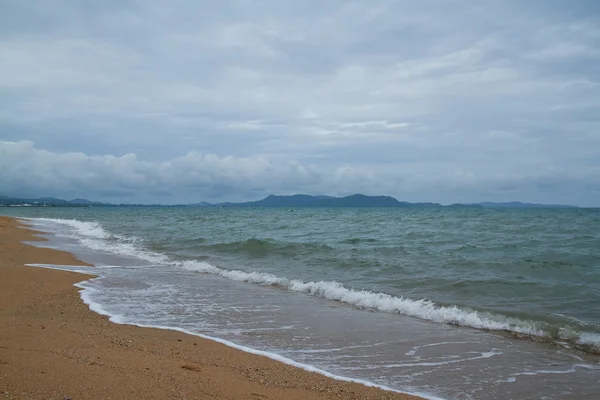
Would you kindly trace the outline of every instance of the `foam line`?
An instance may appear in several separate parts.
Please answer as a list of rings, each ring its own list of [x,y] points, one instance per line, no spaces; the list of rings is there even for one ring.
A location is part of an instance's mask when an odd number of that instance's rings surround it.
[[[202,261],[175,261],[166,255],[144,249],[139,243],[139,238],[114,235],[106,231],[99,223],[74,220],[38,218],[30,220],[58,224],[68,228],[69,232],[58,233],[78,240],[85,246],[92,249],[130,256],[156,264],[166,265],[191,271],[219,276],[231,280],[268,286],[276,286],[284,289],[330,300],[339,301],[357,307],[410,316],[429,321],[494,331],[505,331],[552,339],[557,339],[550,334],[551,328],[548,323],[542,321],[524,320],[499,314],[483,312],[453,305],[443,306],[426,299],[414,299],[393,296],[389,294],[364,290],[352,290],[335,281],[327,281],[307,282],[255,271],[251,272],[222,269]],[[600,349],[600,334],[588,332],[577,332],[568,327],[558,327],[558,338],[582,345]]]
[[[84,304],[88,306],[90,310],[98,314],[109,317],[109,321],[118,324],[130,325],[147,328],[176,331],[220,343],[232,348],[248,353],[266,357],[279,362],[311,372],[314,372],[335,380],[356,383],[371,387],[393,392],[407,394],[424,398],[430,400],[446,400],[441,398],[424,393],[404,391],[397,390],[389,387],[364,380],[337,375],[331,373],[308,364],[301,363],[274,353],[243,346],[227,340],[198,333],[185,329],[177,327],[141,324],[130,320],[120,315],[112,314],[103,308],[101,304],[94,302],[92,298],[97,289],[88,286],[87,283],[103,278],[103,276],[99,276],[94,278],[74,284],[74,286],[81,289],[80,296]],[[73,269],[66,266],[61,266],[49,264],[26,264],[29,266],[72,271]]]

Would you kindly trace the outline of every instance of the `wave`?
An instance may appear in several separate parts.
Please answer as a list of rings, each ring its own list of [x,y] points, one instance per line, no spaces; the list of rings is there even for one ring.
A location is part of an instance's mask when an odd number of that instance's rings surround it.
[[[98,222],[90,221],[84,221],[65,219],[39,218],[33,218],[29,220],[56,223],[70,227],[76,230],[81,236],[93,238],[103,239],[107,239],[111,236],[108,232],[104,230]]]
[[[54,232],[58,236],[77,240],[86,247],[96,251],[107,252],[124,256],[136,258],[147,262],[156,264],[169,263],[170,259],[167,255],[146,250],[141,246],[143,239],[133,236],[127,236],[111,233],[105,230],[98,222],[90,221],[84,221],[65,219],[36,218],[29,220],[57,224],[65,228]]]
[[[361,309],[367,309],[410,316],[429,321],[492,331],[504,331],[527,336],[564,341],[568,342],[580,349],[591,353],[600,354],[600,334],[588,332],[587,333],[577,332],[568,326],[556,327],[542,321],[525,320],[500,314],[484,312],[454,305],[448,306],[440,305],[430,300],[422,299],[418,300],[365,290],[355,290],[346,288],[343,284],[335,281],[327,281],[307,282],[297,279],[290,279],[262,272],[246,272],[238,270],[228,270],[217,267],[205,262],[193,261],[184,261],[177,264],[188,270],[215,275],[235,281],[272,286],[329,300],[339,301]]]
[[[530,287],[540,285],[535,282],[525,281],[521,281],[501,279],[463,279],[465,280],[460,280],[449,283],[447,287],[459,290],[468,290],[474,288],[481,290],[489,290],[489,286],[509,286],[513,287],[517,285],[524,287]]]
[[[89,284],[98,278],[92,278],[92,279],[75,284],[75,286],[81,289],[80,296],[83,302],[94,312],[101,315],[107,316],[111,322],[118,324],[123,324],[132,325],[144,328],[150,328],[175,331],[209,340],[252,354],[263,356],[288,365],[325,376],[329,378],[341,381],[357,383],[369,387],[378,388],[389,392],[406,394],[415,396],[430,400],[444,400],[442,398],[418,391],[402,391],[383,385],[365,380],[353,378],[335,374],[308,364],[299,362],[272,352],[256,349],[238,344],[231,341],[181,328],[172,326],[141,324],[120,315],[116,315],[109,312],[104,309],[101,304],[94,302],[93,298],[94,292],[98,290],[94,288]]]
[[[373,238],[361,238],[355,237],[357,238],[352,238],[346,239],[340,242],[340,243],[345,244],[351,244],[368,243],[372,243],[377,242],[377,240]]]
[[[232,280],[278,287],[288,290],[307,294],[329,300],[334,300],[349,304],[359,308],[375,310],[417,317],[429,321],[490,330],[504,330],[540,336],[544,336],[544,330],[529,321],[524,321],[514,318],[491,314],[456,306],[441,306],[432,301],[424,299],[418,300],[401,297],[396,297],[388,294],[363,290],[358,291],[346,288],[343,284],[333,281],[304,282],[301,280],[278,277],[272,274],[257,272],[246,272],[238,270],[227,270],[216,267],[206,262],[190,261],[184,261],[179,265],[188,270],[220,276]]]
[[[207,246],[206,248],[214,251],[236,253],[244,253],[256,256],[264,256],[268,254],[272,254],[293,255],[298,253],[316,251],[324,251],[333,250],[330,246],[318,243],[306,242],[308,243],[286,242],[268,238],[264,239],[251,238],[246,240],[214,244]]]
[[[99,223],[57,219],[34,219],[32,220],[52,222],[72,228],[72,231],[60,232],[60,235],[78,239],[83,245],[95,250],[108,251],[118,254],[136,257],[140,259],[158,264],[164,264],[195,272],[209,274],[236,281],[276,287],[325,299],[337,301],[359,308],[399,314],[434,322],[492,331],[503,331],[511,333],[519,338],[524,337],[563,342],[590,353],[600,354],[600,333],[577,331],[568,325],[558,326],[544,321],[525,319],[453,305],[442,305],[426,299],[414,299],[366,290],[357,290],[346,288],[342,283],[334,281],[313,281],[305,282],[299,279],[291,279],[257,271],[250,272],[220,268],[203,261],[195,260],[177,261],[164,254],[148,251],[139,245],[140,240],[111,234],[103,229]],[[270,239],[250,239],[213,246],[221,246],[229,251],[233,249],[262,249],[285,248],[292,245]],[[294,244],[293,248],[301,248],[307,246],[323,246],[315,243]]]

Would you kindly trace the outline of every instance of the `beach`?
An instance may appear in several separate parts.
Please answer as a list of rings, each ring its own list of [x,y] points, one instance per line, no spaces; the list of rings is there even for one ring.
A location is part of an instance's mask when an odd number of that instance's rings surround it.
[[[35,247],[21,242],[41,239],[31,230],[22,228],[20,220],[0,216],[0,398],[13,399],[166,399],[413,399],[417,397],[371,388],[360,384],[335,380],[260,356],[243,352],[212,341],[178,332],[114,324],[105,317],[93,312],[82,302],[77,288],[72,285],[90,277],[75,273],[24,266],[28,264],[86,265],[69,253],[52,249]]]

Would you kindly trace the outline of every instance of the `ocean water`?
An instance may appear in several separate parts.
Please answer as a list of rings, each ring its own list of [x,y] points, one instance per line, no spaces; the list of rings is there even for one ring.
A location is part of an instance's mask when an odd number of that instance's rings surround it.
[[[51,234],[46,245],[71,251],[84,260],[94,263],[100,277],[80,283],[83,298],[94,310],[111,316],[115,322],[175,328],[216,339],[340,377],[345,377],[434,398],[457,399],[596,399],[600,392],[600,210],[577,209],[477,210],[327,209],[176,208],[3,208],[0,213],[29,218],[33,225]],[[86,271],[85,267],[57,268]]]

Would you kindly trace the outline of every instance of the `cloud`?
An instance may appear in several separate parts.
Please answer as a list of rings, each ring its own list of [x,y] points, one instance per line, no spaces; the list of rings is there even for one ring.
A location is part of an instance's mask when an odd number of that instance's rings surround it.
[[[553,191],[557,188],[568,188],[587,195],[595,191],[594,196],[600,197],[600,168],[577,176],[560,170],[516,171],[510,174],[497,172],[493,169],[481,170],[459,168],[443,161],[436,165],[420,163],[394,164],[345,165],[323,168],[295,161],[258,156],[242,158],[193,152],[165,161],[144,161],[132,153],[117,157],[110,155],[92,156],[81,153],[57,153],[36,148],[31,141],[16,142],[0,142],[0,177],[5,193],[36,196],[51,195],[107,200],[115,202],[152,201],[161,203],[194,202],[205,200],[213,201],[225,198],[236,200],[256,199],[271,193],[286,194],[298,193],[347,195],[357,192],[371,194],[388,193],[404,200],[422,201],[435,199],[436,194],[469,191],[471,198],[462,201],[478,200],[478,195],[493,193],[508,193],[510,198],[516,193],[534,193],[533,199],[539,201],[548,190]],[[567,193],[566,199],[582,203],[582,199]]]
[[[481,197],[575,201],[600,206],[591,175],[600,166],[600,11],[594,2],[580,2],[576,6],[557,1],[506,2],[428,1],[307,1],[303,2],[201,1],[107,1],[96,4],[59,0],[52,3],[5,1],[0,18],[0,141],[36,143],[32,151],[47,152],[45,160],[90,158],[84,163],[105,178],[110,164],[116,171],[109,184],[127,189],[142,200],[158,198],[156,190],[169,190],[174,201],[195,196],[194,188],[210,177],[213,190],[202,192],[211,196],[254,196],[267,190],[308,190],[345,191],[378,190],[424,200],[449,202]],[[180,189],[151,188],[152,182],[166,186],[160,165],[185,165],[204,165],[202,178],[180,182]],[[87,180],[72,177],[70,187],[85,189]],[[553,182],[534,189],[543,175]]]
[[[302,185],[318,181],[320,176],[309,166],[304,166],[294,162],[273,162],[262,157],[240,158],[219,156],[194,152],[164,162],[149,162],[140,160],[136,155],[132,153],[117,157],[111,155],[91,156],[81,153],[55,153],[35,148],[32,142],[0,142],[0,176],[4,184],[4,189],[11,193],[20,192],[86,193],[87,197],[112,191],[120,195],[124,192],[140,192],[152,196],[164,197],[166,193],[172,197],[174,191],[181,193],[189,192],[193,195],[211,198],[228,194],[241,195],[247,191],[261,190],[269,185],[273,187],[286,188],[289,184]]]

